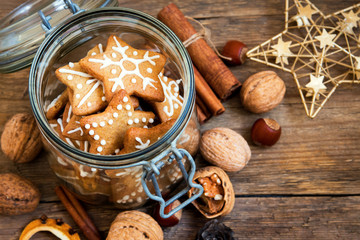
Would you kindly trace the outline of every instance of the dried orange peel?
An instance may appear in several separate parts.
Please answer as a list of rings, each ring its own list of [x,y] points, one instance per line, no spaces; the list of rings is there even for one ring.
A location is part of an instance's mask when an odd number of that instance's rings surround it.
[[[37,219],[29,223],[24,229],[19,239],[20,240],[28,240],[34,235],[38,232],[43,231],[48,231],[50,232],[57,237],[62,240],[80,240],[80,238],[78,234],[75,230],[72,229],[72,227],[65,223],[60,219],[56,219],[46,218],[48,217],[44,215],[39,219]]]

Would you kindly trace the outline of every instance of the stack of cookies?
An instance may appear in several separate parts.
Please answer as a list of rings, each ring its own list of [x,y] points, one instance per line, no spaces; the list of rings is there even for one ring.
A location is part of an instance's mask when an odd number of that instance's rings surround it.
[[[181,80],[174,80],[163,75],[164,67],[167,60],[165,56],[157,52],[135,49],[118,37],[111,35],[108,39],[106,48],[99,44],[89,51],[87,55],[78,62],[72,62],[56,70],[56,77],[67,86],[66,90],[52,101],[46,108],[47,116],[50,124],[62,140],[74,147],[93,154],[105,155],[124,154],[144,149],[158,140],[171,128],[181,111],[183,103]]]

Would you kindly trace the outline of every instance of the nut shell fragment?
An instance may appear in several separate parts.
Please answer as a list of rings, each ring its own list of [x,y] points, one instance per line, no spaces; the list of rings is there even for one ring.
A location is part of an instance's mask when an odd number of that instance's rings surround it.
[[[132,211],[127,211],[119,213],[111,225],[108,235],[106,239],[109,240],[128,240],[132,239],[141,240],[163,240],[163,232],[161,228],[157,222],[149,215],[139,211],[134,210]]]
[[[205,190],[203,194],[199,199],[192,202],[193,205],[207,218],[213,218],[224,215],[229,214],[232,210],[234,206],[235,202],[235,196],[232,184],[228,176],[225,171],[218,167],[213,166],[209,166],[196,170],[193,180],[194,182],[198,182],[198,179],[203,178],[211,178],[215,174],[221,181],[221,186],[223,190],[223,195],[222,199],[216,200],[209,199],[205,196],[206,192]],[[221,205],[221,209],[214,213],[210,213],[211,209],[209,207],[209,203],[213,204],[217,204]],[[189,197],[196,193],[193,188],[187,193]]]
[[[63,222],[59,219],[54,219],[48,218],[45,216],[43,216],[39,219],[37,219],[31,222],[26,226],[21,235],[19,239],[20,240],[28,240],[34,235],[38,232],[43,231],[48,231],[55,235],[57,237],[62,240],[80,240],[78,233],[77,233],[67,224]]]

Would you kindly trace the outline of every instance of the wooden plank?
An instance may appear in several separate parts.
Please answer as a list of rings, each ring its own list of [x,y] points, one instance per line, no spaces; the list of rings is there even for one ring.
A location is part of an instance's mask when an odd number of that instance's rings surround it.
[[[327,238],[334,239],[358,239],[360,232],[360,218],[359,214],[360,208],[360,197],[259,197],[237,198],[234,209],[229,215],[218,219],[234,230],[236,239],[321,239]],[[33,213],[20,216],[6,217],[1,217],[0,232],[0,239],[4,239],[3,237],[12,236],[7,240],[13,240],[18,239],[22,229],[28,222],[44,213],[53,218],[61,218],[72,226],[76,226],[62,205],[57,202],[43,202]],[[183,216],[178,226],[164,229],[164,239],[170,240],[187,239],[195,239],[196,234],[208,220],[201,216],[194,207],[190,206],[183,212]],[[109,227],[118,212],[110,207],[102,207],[101,212],[97,207],[86,205],[89,214],[93,219],[103,236],[106,236]],[[50,234],[37,234],[35,239],[42,240],[49,239]],[[140,209],[151,214],[151,207]]]

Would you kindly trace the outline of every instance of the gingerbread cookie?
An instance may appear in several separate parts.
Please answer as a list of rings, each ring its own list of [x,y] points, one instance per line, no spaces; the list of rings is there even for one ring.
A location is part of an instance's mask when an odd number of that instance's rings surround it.
[[[182,80],[174,80],[165,76],[161,73],[159,75],[160,82],[161,82],[165,97],[165,100],[162,102],[152,102],[152,105],[159,118],[161,122],[165,122],[171,119],[177,119],[180,114],[182,106],[183,106],[183,98],[180,94],[180,89],[179,84]]]
[[[84,132],[80,125],[80,121],[82,118],[82,116],[74,115],[73,115],[70,120],[69,122],[64,129],[63,134],[66,137],[76,140],[84,141],[86,138],[84,134]]]
[[[54,119],[59,115],[62,110],[66,105],[68,101],[68,93],[66,89],[64,92],[63,92],[59,95],[47,106],[46,111],[46,115],[47,119]]]
[[[129,95],[134,95],[150,101],[164,101],[164,95],[158,75],[163,69],[166,59],[163,55],[145,50],[141,50],[135,49],[114,35],[111,35],[108,40],[106,50],[104,53],[90,56],[80,60],[80,65],[87,72],[99,79],[103,81],[104,85],[106,98],[109,100],[113,97],[115,93],[122,89],[125,89]]]
[[[77,115],[87,115],[96,112],[105,108],[107,104],[103,89],[102,82],[96,79],[87,73],[82,69],[78,63],[70,63],[69,64],[56,70],[55,74],[59,80],[70,88],[72,92],[70,95],[71,99],[71,104],[73,109],[73,113]]]
[[[90,143],[90,153],[108,155],[115,153],[115,151],[123,146],[123,141],[126,130],[132,127],[141,127],[145,126],[149,123],[153,123],[155,115],[151,112],[135,111],[131,103],[130,97],[125,90],[120,90],[113,98],[104,112],[85,117],[80,120],[81,127],[84,129],[86,137]]]
[[[61,117],[57,119],[51,120],[49,121],[50,125],[54,130],[57,135],[65,142],[69,144],[71,146],[75,148],[80,148],[80,141],[77,142],[70,139],[66,137],[62,134],[64,130],[64,129]]]
[[[149,146],[157,141],[172,127],[175,122],[175,120],[171,120],[166,122],[165,122],[154,127],[149,129],[145,128],[139,128],[133,127],[127,130],[125,135],[124,142],[124,147],[120,152],[119,154],[125,154],[133,152],[147,148]]]
[[[143,169],[142,166],[137,166],[135,167],[122,169],[110,170],[105,170],[106,175],[111,179],[112,200],[118,208],[127,209],[132,208],[139,207],[145,203],[148,198],[141,184],[141,177],[143,173]],[[153,191],[153,189],[149,183],[150,190]]]

